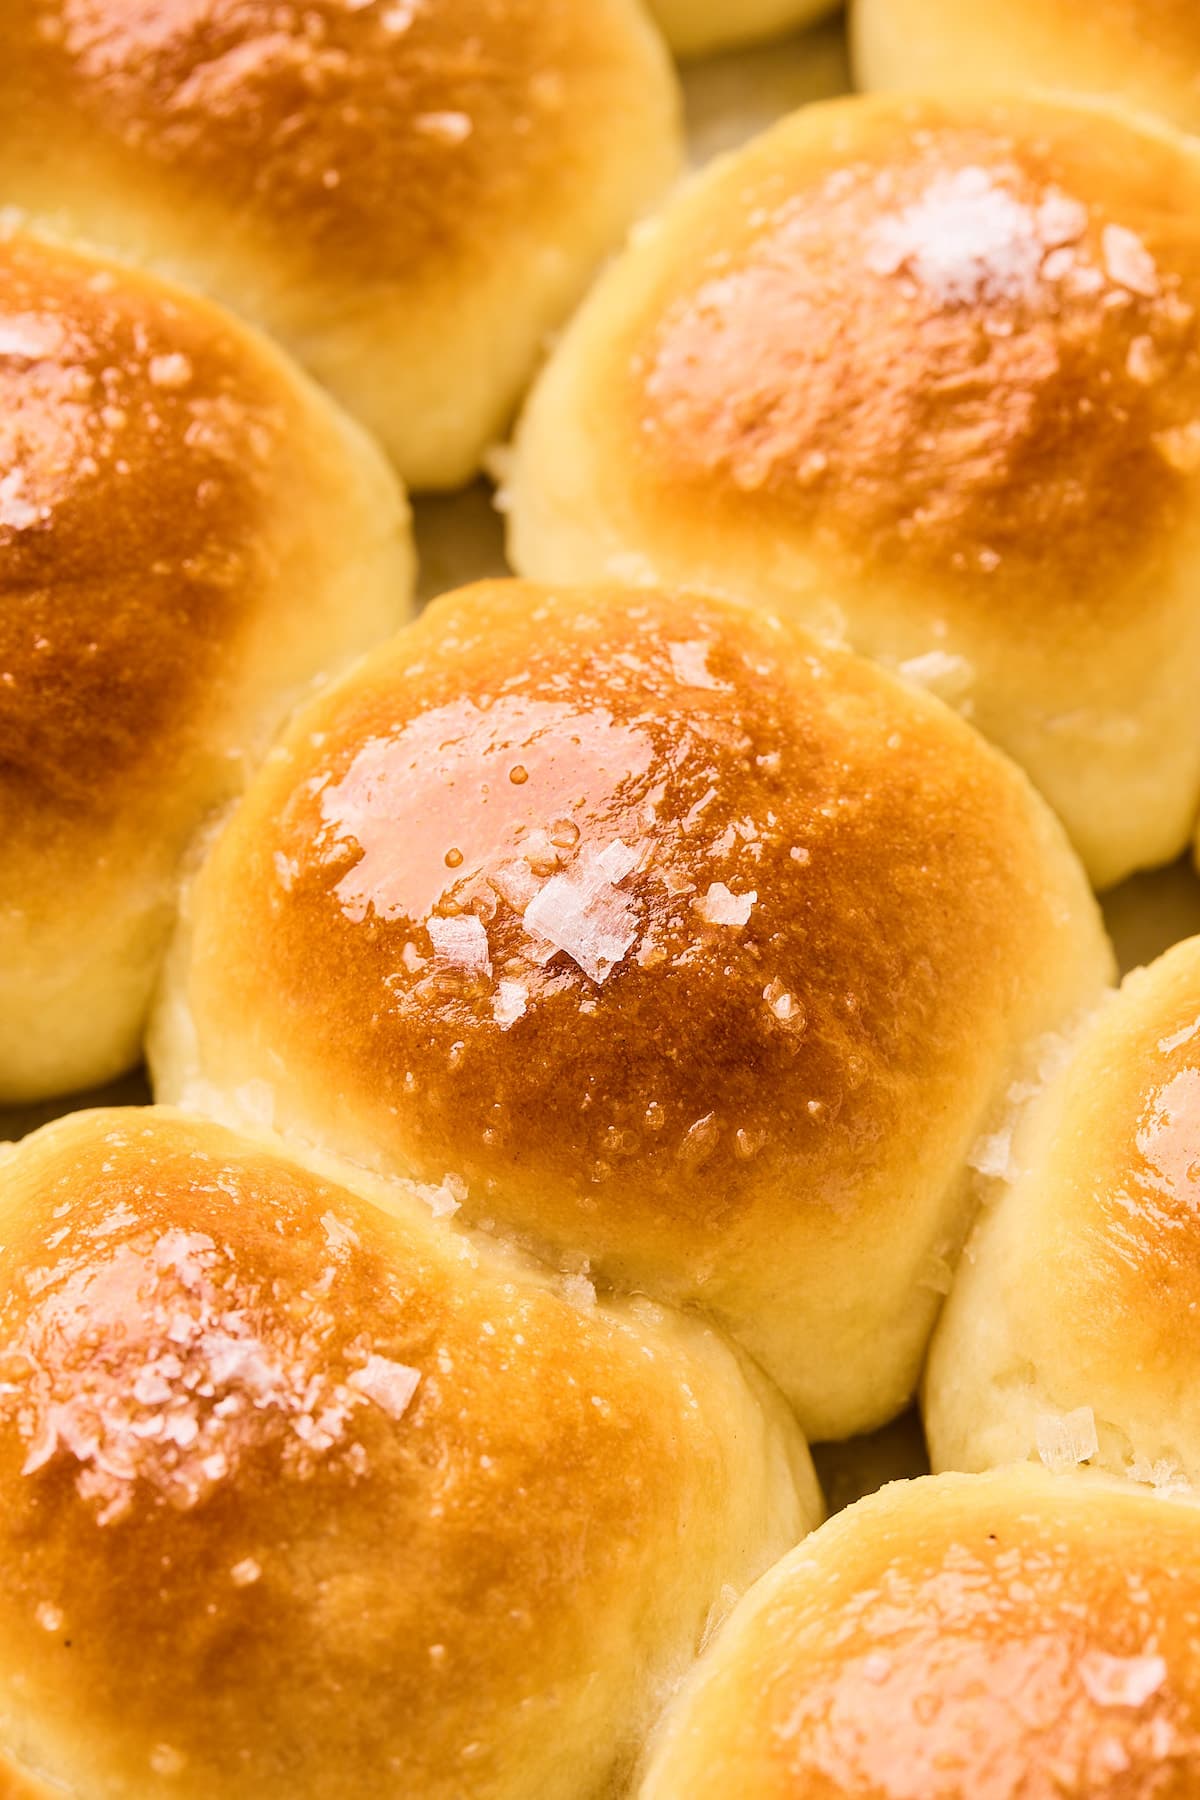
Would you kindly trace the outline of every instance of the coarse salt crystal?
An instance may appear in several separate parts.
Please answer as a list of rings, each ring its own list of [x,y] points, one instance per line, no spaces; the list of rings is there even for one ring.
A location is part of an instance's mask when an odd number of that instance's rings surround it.
[[[461,112],[446,111],[422,113],[413,116],[413,128],[420,133],[448,145],[456,145],[465,141],[472,133],[473,123],[469,115]]]
[[[1169,465],[1181,474],[1190,475],[1200,470],[1200,421],[1194,421],[1154,434],[1152,441],[1158,452]]]
[[[626,955],[637,938],[637,916],[629,899],[617,891],[615,884],[636,866],[637,855],[618,839],[596,858],[581,858],[566,873],[552,877],[526,907],[523,921],[531,936],[544,940],[565,953],[594,981],[601,984]]]
[[[409,1184],[413,1194],[428,1206],[434,1217],[449,1216],[456,1212],[467,1193],[467,1186],[460,1176],[447,1174],[440,1183],[423,1184],[414,1182]]]
[[[1178,1031],[1159,1040],[1156,1047],[1160,1054],[1169,1055],[1191,1041],[1200,1029],[1200,1017]]]
[[[605,848],[596,858],[596,865],[611,883],[616,884],[623,880],[635,867],[638,859],[636,851],[618,838]]]
[[[1039,1457],[1044,1466],[1055,1472],[1063,1472],[1089,1460],[1097,1454],[1099,1448],[1093,1410],[1086,1406],[1061,1415],[1041,1414],[1035,1422],[1035,1439]]]
[[[327,1211],[320,1220],[329,1247],[336,1253],[344,1254],[351,1249],[359,1247],[360,1240],[352,1227],[339,1219],[331,1212]]]
[[[488,938],[484,926],[476,915],[470,913],[450,917],[432,916],[427,920],[427,929],[435,952],[439,958],[462,970],[490,975],[492,971]]]
[[[1066,218],[1035,210],[994,181],[991,172],[977,165],[935,175],[919,198],[898,212],[883,214],[869,236],[865,261],[870,272],[886,276],[903,272],[926,288],[941,306],[947,307],[984,300],[1019,299],[1035,292],[1043,258],[1054,240],[1060,243],[1071,227]]]
[[[935,690],[941,694],[960,694],[972,685],[974,674],[973,666],[964,657],[935,649],[908,659],[899,664],[899,674],[914,684]]]
[[[566,1298],[576,1307],[586,1309],[594,1308],[596,1304],[596,1290],[590,1278],[583,1272],[562,1277],[561,1287]]]
[[[14,468],[0,480],[0,525],[16,531],[23,531],[35,525],[41,516],[39,507],[27,500],[23,494],[24,474],[20,468]]]
[[[720,689],[724,684],[715,678],[707,668],[707,662],[711,646],[703,641],[670,643],[667,647],[675,677],[680,685],[710,689]]]
[[[191,381],[193,373],[191,361],[185,353],[175,352],[155,356],[149,359],[148,372],[151,384],[167,390],[183,388]]]
[[[377,1405],[394,1420],[399,1420],[407,1409],[420,1381],[420,1372],[412,1367],[372,1353],[364,1366],[347,1376],[347,1386],[360,1392]]]
[[[1155,298],[1159,292],[1158,272],[1153,258],[1137,235],[1126,228],[1110,223],[1103,228],[1101,240],[1105,263],[1111,279],[1125,288],[1146,298]]]
[[[493,1001],[493,1020],[504,1030],[509,1028],[527,1011],[528,991],[524,983],[514,979],[502,978],[499,982]]]
[[[696,910],[707,923],[741,927],[748,922],[757,899],[757,890],[752,890],[739,895],[734,894],[723,882],[711,883],[705,895],[692,902]]]
[[[977,1140],[968,1155],[967,1162],[969,1168],[989,1178],[1011,1181],[1013,1175],[1012,1148],[1013,1129],[1011,1125],[992,1134],[986,1135]]]
[[[1178,1466],[1169,1459],[1163,1458],[1152,1461],[1144,1457],[1137,1457],[1128,1467],[1128,1475],[1132,1481],[1151,1486],[1162,1494],[1186,1490],[1189,1485]]]
[[[1080,1678],[1090,1698],[1099,1706],[1139,1708],[1163,1687],[1167,1675],[1165,1659],[1158,1655],[1117,1656],[1098,1651],[1090,1651],[1081,1658],[1079,1666]]]

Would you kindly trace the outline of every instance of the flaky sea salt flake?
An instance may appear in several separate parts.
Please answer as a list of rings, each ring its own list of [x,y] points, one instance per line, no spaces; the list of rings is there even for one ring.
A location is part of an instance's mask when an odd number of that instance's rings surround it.
[[[704,894],[693,902],[695,909],[705,921],[712,924],[739,927],[747,924],[758,897],[756,889],[740,894],[734,894],[723,882],[713,882]]]
[[[1162,1688],[1168,1674],[1165,1660],[1157,1654],[1120,1656],[1093,1650],[1084,1654],[1079,1663],[1080,1678],[1089,1696],[1097,1706],[1139,1708]]]
[[[618,839],[597,857],[580,858],[568,872],[549,879],[525,910],[524,924],[531,937],[544,940],[566,954],[596,983],[603,983],[637,940],[637,917],[629,899],[617,891],[616,884],[636,866],[636,853]]]
[[[471,913],[451,917],[431,916],[427,922],[427,930],[436,955],[442,960],[467,972],[491,976],[492,968],[487,933],[480,919]]]
[[[492,1007],[493,1018],[503,1031],[509,1029],[527,1010],[528,990],[524,983],[516,979],[502,978],[498,984]]]
[[[408,1408],[421,1378],[419,1371],[407,1365],[372,1353],[362,1368],[356,1370],[347,1377],[346,1385],[363,1394],[395,1421],[399,1420]]]
[[[1097,1454],[1099,1446],[1092,1407],[1083,1406],[1064,1414],[1041,1414],[1035,1422],[1035,1440],[1039,1457],[1044,1466],[1054,1472],[1063,1472],[1088,1461]]]

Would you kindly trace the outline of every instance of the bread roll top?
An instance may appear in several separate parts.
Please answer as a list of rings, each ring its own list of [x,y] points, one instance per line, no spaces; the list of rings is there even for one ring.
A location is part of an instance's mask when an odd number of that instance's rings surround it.
[[[778,1401],[703,1327],[649,1307],[600,1308],[511,1259],[477,1249],[429,1211],[430,1198],[396,1186],[355,1196],[330,1174],[286,1161],[272,1145],[157,1111],[78,1114],[24,1142],[0,1164],[5,1280],[0,1306],[0,1477],[5,1595],[0,1610],[0,1751],[78,1793],[480,1795],[597,1793],[632,1751],[661,1685],[686,1664],[725,1582],[739,1589],[803,1532],[819,1504],[803,1445]]]
[[[935,1238],[953,1239],[962,1157],[1023,1043],[1103,982],[1108,956],[1087,889],[1055,826],[1018,774],[938,703],[758,612],[694,594],[491,583],[448,597],[299,718],[199,874],[151,1050],[161,1094],[236,1116],[247,1094],[282,1127],[375,1165],[435,1180],[449,1167],[466,1181],[468,1209],[557,1259],[586,1257],[613,1283],[712,1305],[815,1416],[841,1377],[827,1367],[813,1325],[830,1305],[861,1344],[878,1309],[913,1305],[912,1332],[935,1297],[912,1298]],[[907,1372],[878,1378],[856,1407],[885,1408]]]
[[[737,1609],[665,1720],[638,1800],[712,1800],[734,1793],[748,1800],[827,1800],[869,1794],[892,1800],[964,1800],[1021,1793],[1142,1794],[1185,1800],[1200,1779],[1200,1539],[1194,1505],[1158,1501],[1117,1483],[1065,1482],[1038,1471],[1014,1469],[979,1477],[946,1476],[894,1484],[842,1514],[768,1574]]]

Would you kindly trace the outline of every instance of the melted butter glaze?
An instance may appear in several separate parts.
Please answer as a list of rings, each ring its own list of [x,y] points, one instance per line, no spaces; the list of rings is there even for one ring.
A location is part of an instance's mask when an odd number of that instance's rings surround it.
[[[703,228],[700,243],[661,287],[631,348],[629,396],[639,472],[656,490],[681,489],[733,514],[803,531],[858,572],[929,574],[986,604],[1024,611],[1051,591],[1069,613],[1078,592],[1099,603],[1094,567],[1137,567],[1155,533],[1169,531],[1192,503],[1200,464],[1200,233],[1195,226],[1195,173],[1176,147],[1134,134],[1126,125],[1029,101],[964,111],[938,102],[858,102],[836,144],[781,132]]]
[[[605,6],[591,9],[560,0],[371,0],[360,6],[329,0],[16,0],[0,25],[0,59],[13,70],[28,104],[69,93],[73,114],[89,125],[103,149],[202,197],[221,196],[266,241],[312,276],[333,256],[341,276],[405,285],[434,261],[482,255],[477,222],[483,206],[494,232],[560,181],[563,141],[570,138],[573,89],[621,62]]]
[[[576,597],[509,582],[452,595],[305,719],[231,825],[204,874],[195,909],[193,996],[228,1074],[269,1079],[284,1058],[283,1105],[302,1130],[325,1130],[331,1089],[348,1098],[384,1159],[436,1181],[449,1166],[508,1205],[547,1182],[536,1208],[568,1233],[582,1211],[618,1244],[631,1211],[648,1227],[686,1218],[701,1236],[722,1233],[774,1183],[789,1200],[847,1214],[910,1120],[909,1099],[969,1083],[1015,1001],[1002,965],[1010,944],[1047,927],[1036,881],[1012,856],[1026,829],[1024,796],[958,726],[873,671],[749,611],[692,596],[589,590]],[[976,955],[984,920],[996,950],[994,977]]]
[[[20,236],[0,239],[0,818],[7,833],[53,830],[58,820],[103,817],[122,799],[117,775],[174,736],[253,600],[253,538],[266,471],[285,421],[278,399],[240,345],[215,329],[208,308],[193,315],[142,278]]]
[[[1200,1665],[1196,1655],[1200,1577],[1194,1509],[1016,1471],[992,1476],[906,1483],[857,1508],[762,1584],[772,1590],[724,1655],[719,1647],[686,1712],[679,1747],[648,1789],[648,1800],[738,1793],[750,1800],[1026,1800],[1186,1800],[1200,1779]]]

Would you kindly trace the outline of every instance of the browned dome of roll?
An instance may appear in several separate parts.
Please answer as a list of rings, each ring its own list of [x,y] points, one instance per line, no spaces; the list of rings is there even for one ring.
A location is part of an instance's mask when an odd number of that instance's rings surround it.
[[[942,1476],[892,1484],[836,1518],[768,1573],[740,1605],[667,1713],[638,1800],[985,1800],[1191,1800],[1200,1783],[1200,1512],[1192,1502],[1168,1502],[1100,1478],[1075,1483],[1024,1467],[978,1476]]]
[[[804,1447],[781,1402],[710,1330],[652,1307],[586,1305],[517,1259],[476,1249],[401,1185],[351,1194],[331,1171],[297,1166],[272,1145],[156,1110],[72,1114],[0,1158],[4,1283],[0,1291],[0,1791],[24,1799],[41,1785],[88,1800],[120,1793],[200,1799],[565,1800],[611,1792],[664,1688],[687,1664],[726,1582],[736,1593],[807,1529],[819,1504]]]
[[[230,794],[288,705],[321,669],[334,669],[404,618],[413,575],[404,499],[376,449],[274,349],[208,302],[94,256],[18,232],[0,237],[0,829],[0,1104],[109,1078],[136,1059],[141,1024],[170,915],[176,865],[205,811]]]
[[[282,0],[8,0],[0,15],[0,194],[207,290],[270,331],[385,440],[406,480],[448,486],[468,478],[505,422],[549,330],[566,314],[594,266],[673,175],[678,158],[675,86],[663,48],[634,0]]]
[[[521,574],[544,580],[622,578],[698,582],[778,607],[933,686],[1022,764],[1059,813],[1098,884],[1178,854],[1189,840],[1200,793],[1200,743],[1187,675],[1200,655],[1200,163],[1194,141],[1101,107],[1041,96],[876,97],[805,108],[700,177],[602,279],[550,358],[519,430],[510,486],[512,560]]]
[[[1109,957],[1084,880],[1057,829],[1022,777],[938,703],[758,612],[689,594],[490,583],[449,596],[297,720],[198,876],[151,1049],[161,1096],[236,1114],[267,1107],[280,1128],[429,1182],[456,1173],[468,1211],[618,1283],[712,1307],[788,1389],[813,1435],[835,1434],[897,1410],[910,1390],[960,1222],[964,1156],[1029,1041],[1100,989]]]

